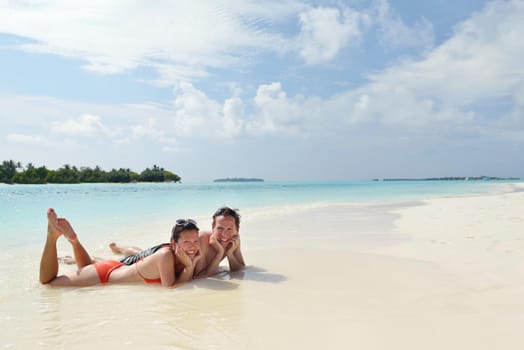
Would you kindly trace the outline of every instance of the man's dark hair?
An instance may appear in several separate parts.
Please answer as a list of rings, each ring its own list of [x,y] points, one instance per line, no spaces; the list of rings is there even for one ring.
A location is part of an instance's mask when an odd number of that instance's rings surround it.
[[[234,218],[235,219],[235,223],[237,230],[239,229],[240,221],[240,215],[237,211],[239,210],[237,209],[233,209],[229,207],[223,206],[225,207],[221,207],[218,209],[216,211],[213,215],[213,221],[212,223],[214,227],[216,221],[216,217],[223,216],[230,216]]]

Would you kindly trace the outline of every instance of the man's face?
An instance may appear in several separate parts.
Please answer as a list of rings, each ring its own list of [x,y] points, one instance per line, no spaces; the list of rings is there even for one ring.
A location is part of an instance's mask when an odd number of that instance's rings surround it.
[[[232,216],[218,216],[215,218],[215,222],[213,226],[213,233],[216,237],[217,241],[226,249],[233,240],[238,238],[238,231],[236,227],[235,220]]]
[[[195,260],[194,259],[199,251],[200,250],[199,235],[197,230],[184,230],[180,235],[177,243],[180,248],[188,255],[191,260]]]

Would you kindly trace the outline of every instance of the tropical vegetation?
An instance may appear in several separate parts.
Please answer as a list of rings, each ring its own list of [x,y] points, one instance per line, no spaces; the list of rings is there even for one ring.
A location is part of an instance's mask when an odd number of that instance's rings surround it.
[[[133,172],[129,169],[120,168],[109,171],[105,171],[98,166],[94,168],[86,167],[82,167],[78,168],[67,164],[58,169],[54,170],[48,169],[44,166],[37,167],[31,163],[23,167],[21,163],[10,160],[0,164],[0,183],[15,184],[35,184],[58,183],[74,184],[75,183],[119,183],[142,182],[180,182],[181,178],[176,174],[155,165],[151,168],[147,168],[140,173]]]

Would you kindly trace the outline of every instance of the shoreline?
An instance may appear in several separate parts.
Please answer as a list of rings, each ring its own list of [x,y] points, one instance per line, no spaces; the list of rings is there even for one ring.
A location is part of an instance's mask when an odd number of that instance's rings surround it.
[[[242,220],[242,226],[252,221],[266,220],[276,214],[305,215],[312,210],[328,211],[333,210],[369,210],[373,212],[373,208],[382,208],[392,215],[396,215],[400,213],[396,208],[411,207],[415,205],[425,205],[426,201],[449,198],[477,198],[487,196],[495,196],[524,191],[524,183],[505,183],[500,186],[498,191],[490,193],[462,194],[455,194],[451,195],[441,194],[424,198],[372,199],[364,201],[319,201],[311,203],[289,204],[240,209]],[[81,240],[91,254],[98,257],[109,258],[115,257],[108,248],[109,242],[116,242],[123,245],[132,245],[145,248],[169,240],[174,218],[163,217],[157,220],[145,222],[141,225],[113,225],[108,228],[105,224],[99,225],[96,220],[87,224],[76,224],[72,222],[73,226],[79,235]],[[41,230],[31,235],[31,240],[26,242],[22,245],[14,245],[5,247],[10,253],[35,254],[39,256],[45,236],[46,219],[44,211],[40,217],[41,225]],[[211,230],[211,215],[199,214],[191,217],[197,221],[201,230]],[[67,243],[58,241],[59,255],[71,255],[71,249]],[[294,233],[292,226],[289,231]]]

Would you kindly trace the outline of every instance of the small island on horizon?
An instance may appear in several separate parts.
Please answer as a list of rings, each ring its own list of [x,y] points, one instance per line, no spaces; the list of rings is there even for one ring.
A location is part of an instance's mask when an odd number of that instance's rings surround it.
[[[423,178],[395,178],[373,179],[373,181],[484,181],[497,180],[495,181],[504,180],[514,180],[518,181],[521,179],[517,177],[505,177],[483,176],[466,176],[462,177],[445,177]]]
[[[222,178],[213,180],[213,182],[264,182],[264,180],[259,178],[248,178],[237,177],[233,178]]]

